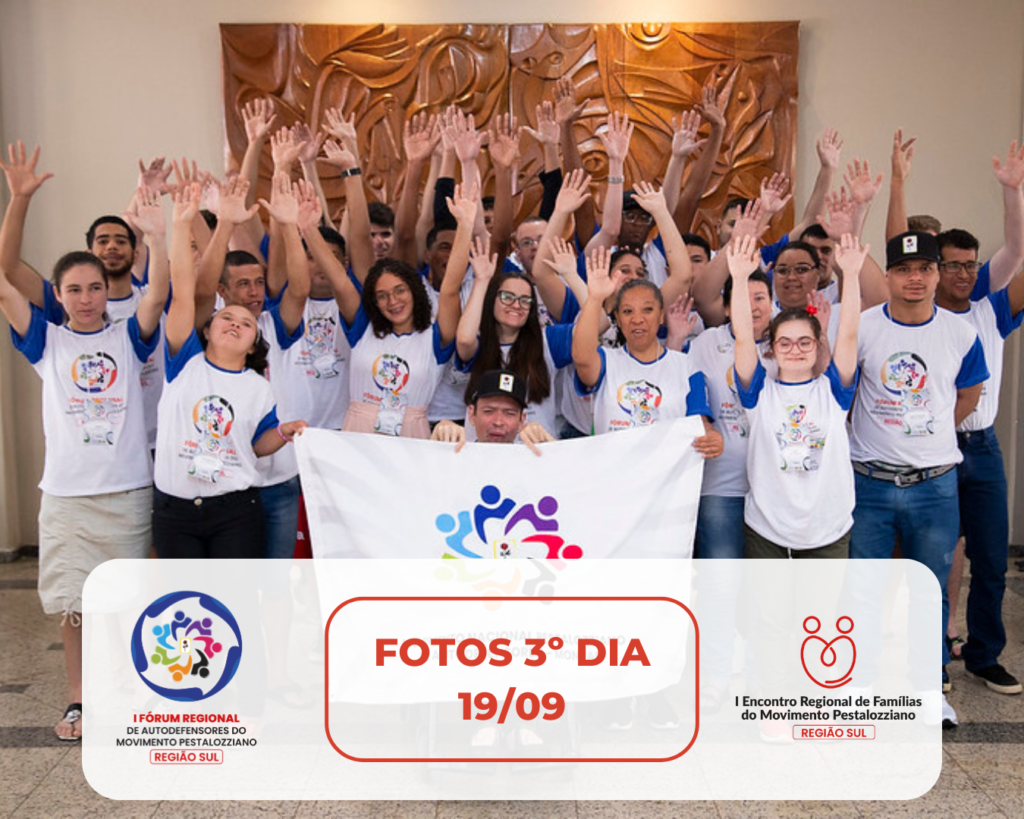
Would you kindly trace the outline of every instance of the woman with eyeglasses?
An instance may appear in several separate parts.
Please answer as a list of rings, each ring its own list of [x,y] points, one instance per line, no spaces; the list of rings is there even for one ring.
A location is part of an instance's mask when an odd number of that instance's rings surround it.
[[[507,370],[522,378],[527,387],[528,403],[526,410],[526,422],[539,422],[547,431],[556,429],[555,377],[558,371],[572,363],[571,351],[572,325],[558,324],[542,328],[539,321],[537,292],[527,275],[516,272],[495,273],[496,255],[488,256],[486,244],[478,239],[474,244],[470,260],[474,274],[473,287],[458,326],[456,341],[458,367],[470,374],[466,389],[467,406],[482,375],[490,370]],[[467,440],[474,440],[472,426],[466,424]]]
[[[858,383],[857,334],[860,317],[860,273],[867,251],[854,236],[844,235],[836,251],[836,260],[843,273],[843,289],[837,334],[830,363],[822,376],[814,376],[822,329],[812,307],[785,307],[772,320],[767,331],[770,351],[778,366],[778,377],[770,377],[759,359],[747,280],[760,263],[755,240],[750,236],[728,251],[728,266],[733,279],[731,315],[735,342],[736,389],[749,423],[747,466],[750,489],[745,502],[745,558],[847,558],[853,517],[854,485],[845,420]],[[796,262],[780,254],[780,264]]]
[[[349,368],[350,403],[342,425],[343,430],[424,439],[431,437],[427,409],[454,350],[455,335],[461,313],[460,290],[468,265],[469,246],[479,203],[476,185],[464,195],[459,185],[447,203],[458,225],[439,295],[436,321],[431,321],[431,303],[422,278],[409,264],[389,257],[373,262],[365,197],[355,157],[346,149],[334,145],[328,150],[342,169],[350,217],[351,257],[356,274],[369,267],[361,294],[339,261],[329,251],[315,229],[304,233],[310,252],[330,279],[352,350]]]

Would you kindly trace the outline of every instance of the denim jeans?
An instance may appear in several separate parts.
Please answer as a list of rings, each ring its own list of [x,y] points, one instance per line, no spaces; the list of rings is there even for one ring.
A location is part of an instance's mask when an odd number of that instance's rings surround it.
[[[714,496],[701,496],[696,527],[695,557],[702,559],[696,566],[695,588],[697,593],[696,612],[701,627],[701,682],[725,687],[728,683],[732,667],[738,599],[742,585],[741,564],[737,561],[743,558],[744,497]]]
[[[1002,613],[1008,558],[1008,521],[1007,484],[1001,451],[994,429],[990,427],[981,431],[958,433],[958,441],[965,460],[957,468],[961,524],[966,543],[965,554],[970,563],[970,586],[967,602],[968,641],[962,652],[967,670],[979,670],[997,663],[1006,642]]]
[[[942,601],[942,617],[932,622],[924,614],[924,606],[916,605],[939,593],[918,583],[910,582],[911,601],[909,615],[910,655],[912,668],[919,669],[923,666],[922,657],[932,652],[921,650],[925,640],[937,639],[942,647],[942,665],[950,662],[945,637],[948,609],[946,586],[959,532],[959,514],[956,470],[951,470],[942,476],[906,487],[855,473],[856,503],[850,548],[850,559],[891,559],[898,533],[903,557],[920,563],[929,568],[937,579]],[[851,591],[860,608],[859,615],[865,619],[865,642],[880,650],[881,605],[883,589],[866,589],[866,584],[853,582]],[[856,685],[871,683],[877,664],[877,652],[870,650],[864,653],[862,672],[854,677]],[[911,674],[919,688],[928,687],[932,679],[921,679],[919,674]],[[855,571],[850,578],[855,581]]]
[[[184,499],[163,493],[154,487],[153,498],[153,542],[160,559],[220,559],[259,558],[263,556],[260,546],[264,539],[264,522],[259,495],[254,488],[206,498]]]
[[[265,524],[265,557],[275,559],[291,559],[294,554],[297,534],[300,488],[299,478],[297,476],[284,482],[258,489],[263,507]]]

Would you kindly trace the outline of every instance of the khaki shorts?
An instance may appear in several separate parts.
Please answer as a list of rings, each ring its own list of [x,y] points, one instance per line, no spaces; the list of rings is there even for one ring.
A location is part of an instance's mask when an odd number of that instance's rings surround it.
[[[82,593],[85,581],[91,571],[105,561],[117,558],[147,558],[151,543],[152,487],[95,496],[65,497],[42,493],[39,519],[40,557],[38,587],[44,613],[57,614],[82,611]]]

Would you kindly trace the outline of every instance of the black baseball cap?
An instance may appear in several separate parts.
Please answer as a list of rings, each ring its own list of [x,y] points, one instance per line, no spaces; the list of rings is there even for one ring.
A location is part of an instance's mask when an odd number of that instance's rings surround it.
[[[905,261],[913,259],[921,259],[937,263],[941,262],[941,256],[937,239],[931,234],[918,231],[908,231],[894,237],[888,241],[886,249],[886,269],[891,268]]]
[[[501,370],[491,370],[483,373],[478,381],[470,403],[474,404],[481,398],[495,396],[512,397],[524,410],[527,406],[527,389],[524,379],[512,372]]]

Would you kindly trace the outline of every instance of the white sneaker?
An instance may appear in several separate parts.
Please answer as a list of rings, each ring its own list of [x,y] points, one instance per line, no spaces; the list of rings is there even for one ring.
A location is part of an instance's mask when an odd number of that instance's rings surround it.
[[[953,729],[957,727],[958,723],[956,712],[946,699],[945,694],[942,697],[942,726],[943,730]]]

